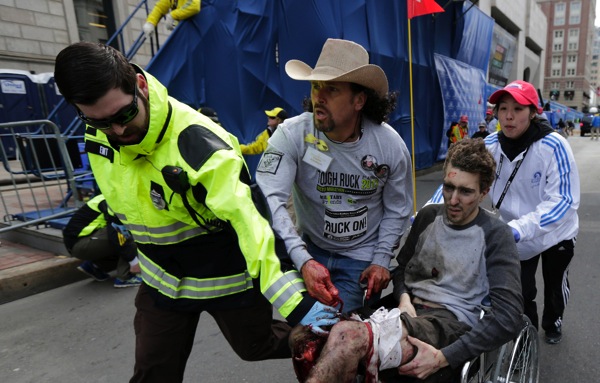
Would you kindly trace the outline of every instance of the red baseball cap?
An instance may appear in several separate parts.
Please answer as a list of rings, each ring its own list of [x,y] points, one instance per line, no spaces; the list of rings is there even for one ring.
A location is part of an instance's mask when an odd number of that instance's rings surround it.
[[[468,122],[468,116],[466,115],[462,115],[460,118],[459,122]]]
[[[533,85],[524,81],[518,80],[510,83],[503,88],[495,92],[490,96],[489,101],[492,104],[497,104],[500,98],[506,94],[512,95],[516,102],[522,105],[534,105],[537,109],[538,114],[542,114],[543,110],[539,105],[539,100],[537,92],[533,86]]]

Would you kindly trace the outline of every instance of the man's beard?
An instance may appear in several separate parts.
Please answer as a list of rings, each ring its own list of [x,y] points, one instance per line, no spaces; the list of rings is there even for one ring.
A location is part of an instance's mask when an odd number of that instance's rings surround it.
[[[316,113],[315,115],[313,111],[313,121],[316,129],[320,131],[320,132],[327,133],[332,132],[335,128],[336,127],[331,114],[328,111],[326,112],[327,116],[327,120],[326,118],[327,123],[324,121],[318,120],[316,117]]]
[[[315,121],[317,120],[314,121],[316,129],[324,133],[328,133],[334,130],[335,129],[335,125],[332,120],[328,125],[326,125],[320,121]]]

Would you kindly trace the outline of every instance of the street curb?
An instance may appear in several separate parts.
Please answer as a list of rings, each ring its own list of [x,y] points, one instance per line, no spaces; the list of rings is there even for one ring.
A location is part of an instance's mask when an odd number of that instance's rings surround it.
[[[86,275],[80,272],[76,268],[81,260],[69,257],[59,256],[11,268],[0,271],[0,304],[2,304],[13,301],[42,292],[69,284],[86,278]]]

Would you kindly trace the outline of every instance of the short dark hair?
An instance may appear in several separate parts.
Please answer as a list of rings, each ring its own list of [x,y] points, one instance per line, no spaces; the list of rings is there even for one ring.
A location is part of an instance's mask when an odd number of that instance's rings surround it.
[[[492,155],[487,149],[482,138],[471,139],[466,138],[451,145],[448,151],[446,159],[443,167],[444,173],[449,165],[466,172],[479,175],[479,181],[480,191],[487,190],[492,184],[494,180],[496,165],[495,161]]]
[[[92,105],[111,89],[119,88],[126,94],[133,94],[137,82],[135,69],[122,53],[112,47],[100,43],[84,42],[77,42],[63,49],[57,56],[55,64],[54,78],[59,90],[67,102],[74,104]]]

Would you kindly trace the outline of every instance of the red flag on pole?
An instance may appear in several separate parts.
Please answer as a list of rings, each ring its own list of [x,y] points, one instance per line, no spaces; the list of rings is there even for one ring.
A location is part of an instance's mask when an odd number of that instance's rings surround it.
[[[433,0],[407,0],[408,14],[408,18],[411,19],[414,17],[433,13],[444,12],[444,9]]]

